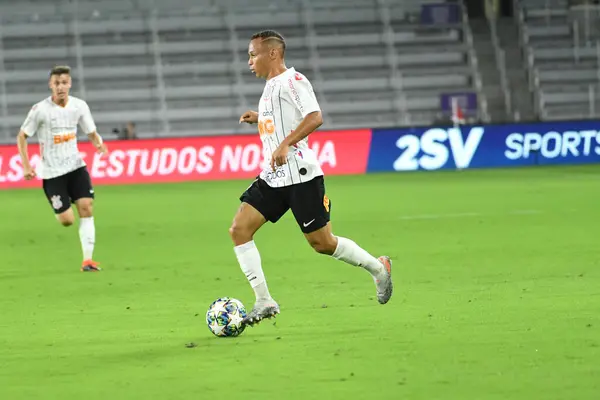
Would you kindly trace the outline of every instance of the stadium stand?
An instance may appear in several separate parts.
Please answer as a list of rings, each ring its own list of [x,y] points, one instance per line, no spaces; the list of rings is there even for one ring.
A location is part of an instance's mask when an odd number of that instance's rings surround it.
[[[544,120],[595,118],[600,112],[599,86],[600,82],[600,22],[598,5],[585,1],[571,2],[567,0],[520,0],[517,11],[522,41],[526,55],[530,83],[535,95],[535,104],[539,117]]]
[[[101,132],[109,132],[129,121],[135,121],[139,137],[254,132],[253,128],[236,124],[240,113],[255,106],[264,84],[251,75],[246,64],[248,39],[252,33],[267,28],[280,30],[288,40],[287,64],[300,70],[312,81],[323,108],[328,129],[429,124],[440,115],[440,92],[478,92],[480,113],[486,114],[486,103],[478,81],[478,71],[467,18],[456,24],[423,28],[418,17],[423,0],[356,0],[351,8],[341,0],[254,0],[250,10],[245,1],[142,0],[14,1],[0,0],[0,141],[12,140],[31,105],[46,96],[47,73],[52,65],[69,64],[75,69],[73,94],[89,101]]]

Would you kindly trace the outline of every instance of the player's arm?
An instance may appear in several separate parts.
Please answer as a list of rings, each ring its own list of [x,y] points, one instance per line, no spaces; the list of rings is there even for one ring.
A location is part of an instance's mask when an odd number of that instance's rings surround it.
[[[26,132],[21,129],[17,137],[17,144],[23,167],[24,178],[27,180],[31,180],[36,176],[36,172],[32,167],[29,160],[28,151],[28,144],[27,140],[28,136]]]
[[[294,145],[308,136],[323,124],[323,120],[321,111],[313,111],[305,116],[304,118],[294,131],[283,140],[273,154],[271,161],[271,166],[274,171],[277,165],[278,166],[284,165],[287,161],[287,156],[289,151],[289,147]]]
[[[33,106],[29,112],[17,136],[17,145],[23,168],[24,177],[27,181],[32,179],[37,175],[30,163],[28,152],[28,144],[27,139],[35,134],[39,125],[37,107]]]
[[[107,153],[108,150],[106,144],[104,144],[101,136],[95,131],[92,132],[87,134],[88,138],[90,141],[92,143],[99,153],[103,154]]]
[[[306,78],[301,75],[297,74],[294,79],[290,78],[287,86],[296,109],[302,114],[303,119],[293,132],[292,132],[282,141],[280,145],[273,154],[271,161],[271,166],[274,170],[278,166],[284,165],[287,161],[289,147],[294,145],[304,139],[322,125],[323,121],[321,110],[311,85]]]
[[[257,123],[258,121],[258,114],[256,111],[248,110],[240,117],[239,123],[245,122],[251,124]]]
[[[102,137],[97,133],[95,124],[90,110],[87,103],[83,102],[84,105],[82,114],[80,117],[79,123],[83,131],[87,134],[88,138],[100,154],[106,154],[108,151],[107,146],[103,142]]]
[[[281,145],[288,146],[292,146],[304,139],[310,134],[320,127],[323,122],[322,115],[321,111],[313,111],[305,116],[304,118],[294,131],[289,135],[282,141]]]

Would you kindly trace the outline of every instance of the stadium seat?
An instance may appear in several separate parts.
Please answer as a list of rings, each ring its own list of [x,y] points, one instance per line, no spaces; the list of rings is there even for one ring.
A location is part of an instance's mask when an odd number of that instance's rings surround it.
[[[359,0],[350,7],[343,0],[257,0],[249,11],[242,0],[210,1],[200,8],[194,0],[173,0],[166,2],[155,0],[80,0],[76,9],[70,2],[29,0],[13,4],[0,0],[3,58],[0,73],[7,94],[6,115],[0,115],[12,131],[0,134],[0,140],[9,140],[24,118],[29,106],[47,96],[46,83],[48,71],[55,64],[68,64],[73,67],[74,93],[88,100],[100,128],[110,130],[128,121],[135,121],[141,136],[253,132],[254,128],[236,124],[240,112],[255,107],[264,85],[247,70],[247,42],[253,33],[266,27],[281,30],[287,41],[286,61],[310,78],[323,106],[327,129],[371,127],[369,119],[355,117],[369,111],[378,127],[433,121],[439,110],[439,94],[445,91],[473,90],[473,69],[469,60],[469,48],[461,24],[423,29],[417,20],[423,0]],[[531,35],[543,37],[548,28],[542,25],[542,33]]]
[[[600,62],[600,36],[589,23],[596,25],[593,15],[588,15],[588,22],[577,13],[589,11],[575,7],[570,8],[568,0],[521,0],[517,11],[521,13],[521,29],[523,36],[524,50],[528,56],[528,68],[530,72],[531,82],[536,93],[540,117],[547,120],[585,118],[595,118],[600,110],[598,84],[600,76],[598,66]]]

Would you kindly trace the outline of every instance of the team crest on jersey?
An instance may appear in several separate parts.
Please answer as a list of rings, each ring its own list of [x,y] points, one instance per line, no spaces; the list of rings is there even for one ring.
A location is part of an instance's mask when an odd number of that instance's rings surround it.
[[[52,206],[55,210],[56,210],[60,209],[63,205],[63,203],[60,195],[55,195],[50,198]]]
[[[302,75],[298,73],[295,73],[295,80],[299,81],[303,79]]]

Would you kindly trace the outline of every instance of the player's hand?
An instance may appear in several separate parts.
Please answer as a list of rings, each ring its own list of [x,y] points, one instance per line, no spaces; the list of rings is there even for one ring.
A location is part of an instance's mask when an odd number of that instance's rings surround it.
[[[271,162],[271,167],[273,171],[275,171],[277,167],[281,166],[287,163],[287,158],[289,150],[289,146],[285,145],[280,145],[274,152],[272,155]]]
[[[96,147],[98,153],[102,155],[104,155],[108,154],[108,148],[106,144],[104,143],[103,143]]]
[[[242,115],[239,120],[239,123],[245,122],[251,124],[257,123],[258,121],[258,113],[254,111],[250,110],[249,110],[242,114]]]
[[[30,166],[25,166],[24,168],[23,166],[24,179],[27,180],[31,180],[35,178],[36,177],[36,173],[34,169]]]

